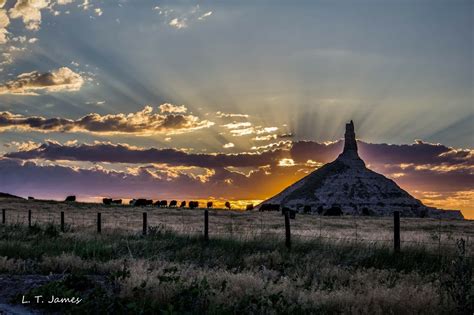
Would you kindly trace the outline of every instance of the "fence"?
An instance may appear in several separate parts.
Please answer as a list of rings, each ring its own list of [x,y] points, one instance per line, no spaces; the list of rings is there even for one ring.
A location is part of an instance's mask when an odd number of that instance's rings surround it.
[[[440,253],[445,248],[455,248],[457,239],[462,238],[466,241],[467,253],[474,253],[470,240],[474,235],[474,221],[402,218],[396,210],[393,217],[325,217],[308,214],[298,214],[296,218],[291,220],[287,212],[283,217],[280,212],[231,211],[200,209],[189,210],[165,208],[137,208],[122,206],[124,207],[103,207],[99,213],[96,208],[89,208],[64,211],[49,209],[22,210],[14,209],[2,209],[2,225],[27,223],[29,227],[35,224],[57,224],[62,232],[84,231],[88,233],[106,233],[114,231],[148,234],[150,228],[167,230],[186,235],[202,235],[205,241],[215,238],[224,237],[243,239],[264,236],[280,239],[290,249],[294,240],[322,239],[336,241],[366,243],[373,245],[392,246],[395,253],[410,245],[422,245]]]

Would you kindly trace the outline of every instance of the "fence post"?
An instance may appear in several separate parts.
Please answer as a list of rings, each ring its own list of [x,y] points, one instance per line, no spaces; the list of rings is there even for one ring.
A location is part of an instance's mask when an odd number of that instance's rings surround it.
[[[394,211],[394,250],[396,253],[400,252],[400,215],[399,211]]]
[[[32,224],[32,214],[31,210],[28,210],[28,227],[31,228]]]
[[[97,214],[97,233],[99,233],[100,235],[101,231],[101,214],[99,211]]]
[[[147,212],[143,212],[143,235],[147,235]]]
[[[2,224],[6,224],[6,209],[2,209]]]
[[[61,216],[60,220],[61,219],[60,223],[61,225],[61,232],[63,232],[64,234],[65,230],[65,220],[64,211],[61,211]]]
[[[290,226],[289,211],[285,211],[285,234],[286,240],[285,244],[288,249],[291,249],[291,237]]]
[[[209,241],[209,229],[208,222],[209,224],[208,216],[209,214],[207,208],[204,212],[204,239],[206,242]]]

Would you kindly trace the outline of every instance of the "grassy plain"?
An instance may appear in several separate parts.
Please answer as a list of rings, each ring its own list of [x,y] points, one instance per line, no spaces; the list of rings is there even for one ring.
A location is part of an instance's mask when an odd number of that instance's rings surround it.
[[[255,314],[310,314],[359,313],[420,314],[447,313],[472,314],[474,300],[473,265],[473,222],[401,218],[402,251],[398,254],[392,251],[392,218],[319,217],[312,215],[298,215],[291,223],[293,241],[291,251],[285,247],[283,217],[278,213],[268,213],[212,210],[209,217],[210,242],[203,242],[203,210],[136,208],[125,206],[104,206],[95,204],[65,203],[5,199],[0,201],[0,209],[6,209],[6,225],[0,226],[0,286],[17,283],[22,290],[0,290],[0,303],[11,305],[20,304],[22,296],[79,296],[84,299],[79,305],[31,305],[44,312],[140,313]],[[102,234],[96,234],[96,212],[102,212],[103,225]],[[148,213],[148,236],[141,235],[143,211]],[[60,211],[65,211],[66,233],[59,232]],[[32,210],[32,227],[26,226],[28,210]]]

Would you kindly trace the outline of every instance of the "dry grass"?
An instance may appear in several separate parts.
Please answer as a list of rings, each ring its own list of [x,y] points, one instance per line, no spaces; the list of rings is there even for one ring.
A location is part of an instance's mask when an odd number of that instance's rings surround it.
[[[467,244],[467,253],[459,254],[454,246],[455,240],[472,238],[473,222],[402,218],[402,251],[399,255],[392,252],[392,218],[321,217],[301,214],[291,221],[294,242],[291,252],[284,247],[283,234],[283,217],[278,213],[245,212],[214,210],[210,212],[210,242],[205,244],[202,239],[203,209],[192,210],[120,207],[107,207],[91,204],[70,204],[50,202],[0,201],[0,208],[7,208],[7,223],[27,223],[27,210],[32,209],[34,227],[29,229],[22,225],[0,226],[0,272],[11,274],[81,274],[107,276],[116,289],[114,298],[97,295],[92,306],[84,305],[81,312],[97,311],[98,305],[104,305],[118,313],[180,313],[189,312],[207,314],[298,314],[321,313],[427,314],[472,312],[474,297],[472,270],[472,260],[465,256],[472,254],[472,244]],[[147,211],[151,234],[145,237],[140,235],[142,211]],[[70,230],[65,233],[57,232],[61,210],[65,212]],[[103,234],[95,233],[96,215],[100,210],[104,223]],[[64,290],[64,283],[58,283],[57,290]],[[442,243],[450,246],[439,246],[440,234]],[[54,284],[48,286],[47,291],[55,288]],[[52,221],[57,225],[46,225]]]
[[[66,203],[50,201],[30,201],[6,199],[0,202],[0,207],[6,210],[6,221],[11,224],[27,224],[28,210],[32,211],[32,224],[59,224],[61,211],[65,212],[66,224],[72,233],[93,233],[96,229],[97,212],[102,212],[102,233],[136,233],[142,230],[142,213],[147,212],[149,226],[186,235],[203,235],[203,209],[177,209],[152,207],[106,206],[99,204],[75,203]],[[305,239],[324,238],[335,240],[357,241],[390,246],[393,238],[393,219],[389,217],[327,217],[300,214],[291,223],[292,237]],[[474,254],[474,221],[465,220],[401,218],[401,241],[407,245],[414,244],[421,244],[439,251],[441,247],[454,247],[456,239],[463,238],[467,241],[466,246],[469,255]],[[284,219],[278,212],[236,211],[214,209],[209,212],[210,237],[230,237],[238,239],[247,239],[265,235],[284,237]]]

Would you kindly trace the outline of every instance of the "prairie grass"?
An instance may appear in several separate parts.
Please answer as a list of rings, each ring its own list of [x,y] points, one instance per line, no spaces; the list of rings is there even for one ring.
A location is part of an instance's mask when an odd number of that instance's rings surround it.
[[[474,305],[473,263],[467,238],[472,232],[470,222],[457,221],[441,222],[447,227],[441,241],[452,241],[449,246],[440,246],[439,236],[434,239],[430,233],[441,231],[439,220],[403,219],[402,224],[405,241],[399,254],[392,251],[390,218],[323,218],[311,216],[298,216],[292,223],[293,244],[290,251],[285,246],[281,227],[282,217],[276,213],[249,213],[214,211],[210,217],[210,227],[215,229],[207,243],[202,238],[202,214],[201,210],[149,209],[149,227],[147,236],[141,235],[141,224],[113,224],[108,218],[141,217],[142,209],[119,207],[121,212],[112,214],[114,207],[105,208],[80,205],[75,208],[66,205],[69,212],[66,219],[84,210],[87,216],[101,211],[109,227],[100,235],[95,232],[93,219],[89,227],[69,218],[70,229],[65,233],[59,232],[58,221],[36,220],[31,229],[23,224],[8,224],[0,227],[0,273],[18,275],[45,274],[64,274],[74,278],[85,277],[94,283],[92,289],[85,291],[75,287],[67,277],[33,289],[34,294],[65,291],[84,296],[88,302],[73,308],[66,306],[53,311],[74,313],[78,312],[164,314],[185,313],[208,314],[315,314],[353,313],[358,314],[472,314]],[[103,277],[107,283],[104,290],[92,277]],[[150,211],[156,211],[160,220],[150,221]],[[58,211],[63,210],[62,205],[46,204]]]

